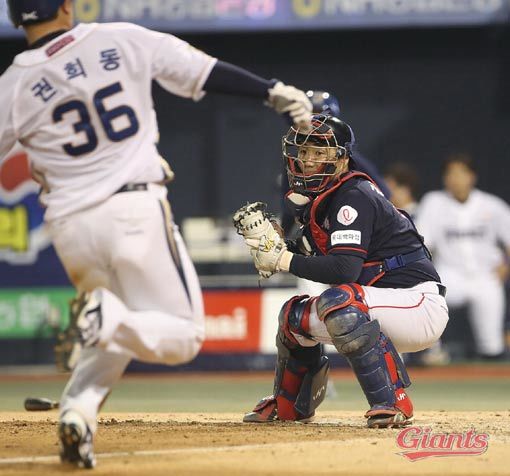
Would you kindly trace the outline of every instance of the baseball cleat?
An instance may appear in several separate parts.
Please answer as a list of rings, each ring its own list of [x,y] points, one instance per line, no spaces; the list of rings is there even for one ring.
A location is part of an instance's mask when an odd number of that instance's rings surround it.
[[[367,418],[367,428],[401,428],[409,425],[413,423],[414,419],[413,415],[407,416],[404,413],[397,409],[370,409],[365,415]]]
[[[72,410],[65,413],[62,417],[59,427],[60,453],[60,458],[63,463],[70,463],[80,468],[92,469],[97,464],[93,450],[93,437],[92,433],[82,417],[77,413]]]
[[[102,324],[101,304],[96,292],[91,293],[83,293],[71,301],[70,306],[70,321],[67,329],[58,335],[55,350],[57,368],[61,371],[68,371],[73,370],[78,360],[82,348],[90,347],[96,344],[99,339],[99,334]]]
[[[279,419],[277,413],[277,403],[276,398],[272,395],[264,397],[256,406],[252,411],[244,415],[243,422],[248,423],[269,423],[277,421],[285,421]],[[314,414],[307,417],[304,416],[292,421],[298,421],[302,423],[308,423],[314,420]]]
[[[271,396],[264,397],[256,406],[252,411],[244,415],[243,422],[248,423],[264,423],[273,422],[277,420],[277,404],[276,399],[273,395],[269,395]]]

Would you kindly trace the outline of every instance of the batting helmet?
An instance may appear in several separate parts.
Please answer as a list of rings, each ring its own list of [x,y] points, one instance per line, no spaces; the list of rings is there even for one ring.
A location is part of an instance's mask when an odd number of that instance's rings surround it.
[[[340,107],[338,99],[333,95],[328,92],[324,91],[318,91],[308,90],[306,94],[312,103],[313,112],[317,114],[326,114],[331,116],[340,117]]]
[[[56,18],[59,8],[64,2],[64,0],[7,0],[9,15],[11,20],[15,27],[23,26],[38,23]]]
[[[329,188],[339,174],[340,159],[346,158],[352,158],[352,152],[355,141],[354,133],[348,124],[335,117],[323,114],[312,115],[312,130],[309,132],[292,126],[282,140],[283,157],[285,162],[290,188],[295,192],[306,195],[315,195]],[[313,148],[315,154],[311,160],[306,154],[306,147]],[[308,162],[313,162],[313,167],[308,166]]]

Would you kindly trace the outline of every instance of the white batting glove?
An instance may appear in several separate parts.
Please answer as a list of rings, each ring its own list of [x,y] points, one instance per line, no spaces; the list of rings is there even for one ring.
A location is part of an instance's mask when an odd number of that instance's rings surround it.
[[[284,240],[277,234],[271,238],[265,235],[260,240],[258,249],[254,257],[254,263],[261,277],[268,278],[281,270],[279,266],[281,258],[287,250]]]
[[[312,105],[309,99],[306,95],[304,91],[298,89],[293,86],[286,85],[281,82],[277,82],[272,88],[268,90],[269,95],[267,104],[280,114],[284,114],[288,113],[292,120],[295,126],[306,131],[311,130],[311,123]]]

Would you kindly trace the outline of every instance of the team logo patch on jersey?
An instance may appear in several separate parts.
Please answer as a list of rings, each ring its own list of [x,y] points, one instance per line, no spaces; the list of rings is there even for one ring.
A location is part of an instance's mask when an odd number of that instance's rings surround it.
[[[361,232],[357,230],[340,230],[335,232],[331,236],[331,247],[339,244],[356,244],[361,245]]]
[[[352,224],[356,219],[358,215],[358,212],[353,207],[349,206],[345,205],[347,206],[342,206],[337,215],[337,219],[339,223],[346,226]]]

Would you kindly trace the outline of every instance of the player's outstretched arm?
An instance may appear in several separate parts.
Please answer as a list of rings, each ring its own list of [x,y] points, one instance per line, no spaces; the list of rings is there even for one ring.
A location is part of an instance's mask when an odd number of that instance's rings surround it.
[[[267,80],[239,67],[229,63],[218,61],[211,71],[203,87],[204,91],[260,98],[264,100],[266,104],[274,109],[277,113],[287,115],[296,126],[303,127],[310,127],[310,117],[312,110],[312,105],[309,99],[303,91],[274,79]]]

